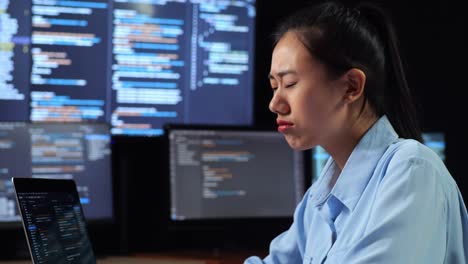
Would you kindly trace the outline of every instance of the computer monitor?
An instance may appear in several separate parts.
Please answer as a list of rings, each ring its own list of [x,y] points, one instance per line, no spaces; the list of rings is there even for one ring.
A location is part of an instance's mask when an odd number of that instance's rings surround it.
[[[171,220],[178,221],[202,219],[227,219],[291,217],[297,204],[304,194],[303,153],[290,148],[282,135],[274,131],[266,131],[243,128],[198,126],[170,126],[167,130],[169,142],[170,184],[170,202]]]
[[[110,117],[113,127],[113,134],[160,134],[165,123],[249,125],[253,122],[253,64],[255,16],[256,17],[255,0],[225,1],[213,0],[169,1],[141,1],[116,1],[113,5],[112,37],[113,41],[112,58],[112,101]]]
[[[445,152],[446,147],[445,134],[442,132],[423,132],[422,135],[425,145],[435,152],[444,162],[446,161]],[[330,156],[326,151],[326,150],[319,146],[317,146],[311,150],[311,154],[310,158],[311,158],[312,183],[316,181],[319,177],[323,168],[327,161]]]
[[[67,179],[74,179],[76,184],[85,215],[88,220],[101,222],[113,219],[113,207],[109,126],[105,124],[34,124],[22,122],[0,122],[0,225],[5,225],[19,223],[20,215],[15,202],[13,187],[11,183],[11,177],[21,177]]]
[[[320,146],[317,146],[312,149],[311,150],[311,161],[312,169],[311,167],[312,175],[312,183],[316,181],[319,177],[323,168],[325,165],[330,156],[330,155],[324,148]]]
[[[423,135],[424,144],[436,153],[442,160],[442,161],[446,162],[446,143],[445,134],[442,132],[424,132]]]
[[[145,136],[161,135],[165,123],[201,123],[243,125],[251,125],[253,121],[253,59],[256,9],[254,0],[225,1],[217,0],[169,0],[165,1],[125,0],[114,1],[106,0],[84,1],[5,0],[0,3],[1,38],[0,61],[0,121],[67,122],[106,122],[111,124],[111,134]]]

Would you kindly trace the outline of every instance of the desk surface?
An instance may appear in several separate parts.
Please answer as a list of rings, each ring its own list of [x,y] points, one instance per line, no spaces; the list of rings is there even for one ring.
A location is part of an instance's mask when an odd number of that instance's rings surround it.
[[[187,251],[173,251],[175,252],[160,253],[156,254],[150,253],[135,254],[134,256],[119,256],[99,257],[97,260],[97,264],[235,264],[242,263],[245,258],[252,255],[264,256],[265,253],[253,252],[218,252],[214,251],[209,253],[205,252]],[[0,264],[29,264],[32,262],[28,260],[20,260],[16,261],[0,261]]]
[[[159,259],[161,258],[151,258],[129,257],[110,257],[106,258],[101,258],[97,260],[97,264],[151,264],[208,264],[208,262],[201,260],[184,260],[165,258]],[[30,264],[31,261],[20,260],[18,261],[0,261],[0,264]]]

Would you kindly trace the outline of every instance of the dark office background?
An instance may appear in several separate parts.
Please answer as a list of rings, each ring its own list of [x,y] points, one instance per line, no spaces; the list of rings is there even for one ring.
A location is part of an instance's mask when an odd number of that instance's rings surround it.
[[[113,224],[100,225],[96,223],[90,226],[90,231],[97,253],[102,254],[122,252],[153,251],[184,248],[199,249],[219,249],[230,248],[234,249],[257,248],[266,250],[271,239],[289,226],[291,219],[280,219],[218,222],[197,222],[181,225],[169,221],[168,192],[167,150],[164,137],[115,137],[112,141],[115,183],[116,219]],[[446,164],[459,186],[464,196],[468,198],[468,181],[465,174],[464,166],[468,156],[468,130],[465,125],[466,105],[463,90],[467,88],[466,83],[467,36],[468,20],[461,2],[443,0],[421,1],[388,0],[379,2],[390,11],[396,25],[402,53],[406,63],[408,81],[419,104],[421,123],[424,131],[439,131],[445,133],[447,146],[446,151]],[[271,41],[270,36],[275,26],[282,18],[306,3],[298,0],[282,1],[274,1],[258,0],[256,32],[254,110],[255,126],[274,129],[275,116],[269,112],[268,107],[271,91],[267,77],[269,71],[271,56]],[[18,233],[16,247],[21,247],[22,235]]]

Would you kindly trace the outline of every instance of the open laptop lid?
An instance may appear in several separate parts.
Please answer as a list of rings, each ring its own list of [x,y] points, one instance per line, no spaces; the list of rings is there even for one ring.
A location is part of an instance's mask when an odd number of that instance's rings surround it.
[[[21,215],[24,229],[33,263],[96,263],[90,240],[88,234],[84,216],[74,180],[23,178],[12,178],[17,200]]]

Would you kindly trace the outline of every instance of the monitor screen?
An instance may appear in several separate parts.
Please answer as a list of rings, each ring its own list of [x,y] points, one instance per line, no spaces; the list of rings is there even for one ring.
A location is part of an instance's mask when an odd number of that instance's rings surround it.
[[[432,150],[445,162],[445,147],[446,149],[445,137],[443,132],[424,132],[422,133],[424,144]],[[317,146],[311,150],[311,159],[312,183],[316,181],[320,177],[321,172],[327,161],[330,156],[326,150],[319,146]]]
[[[11,177],[22,177],[64,179],[74,179],[76,183],[81,202],[86,218],[90,220],[104,220],[113,218],[113,206],[111,168],[110,137],[108,125],[102,124],[33,124],[21,122],[0,122],[0,222],[19,222],[20,216],[15,202],[13,187],[11,183]]]
[[[311,150],[312,170],[312,182],[315,182],[319,177],[323,168],[328,160],[330,156],[328,152],[326,152],[326,150],[320,146],[317,146],[312,149]]]
[[[29,52],[31,35],[30,6],[30,0],[22,0],[20,1],[10,0],[0,1],[0,99],[0,121],[27,121],[29,117],[29,92],[30,56]]]
[[[223,1],[201,0],[175,0],[159,1],[137,0],[52,1],[38,0],[0,1],[0,34],[2,41],[0,51],[0,76],[0,121],[69,122],[106,122],[110,124],[112,135],[159,135],[163,133],[163,124],[168,123],[251,125],[253,118],[253,63],[255,7],[255,0]]]
[[[202,128],[182,128],[176,129],[168,129],[170,161],[171,220],[262,218],[267,217],[291,217],[297,204],[304,194],[303,153],[291,149],[282,135],[274,131],[266,131]]]

